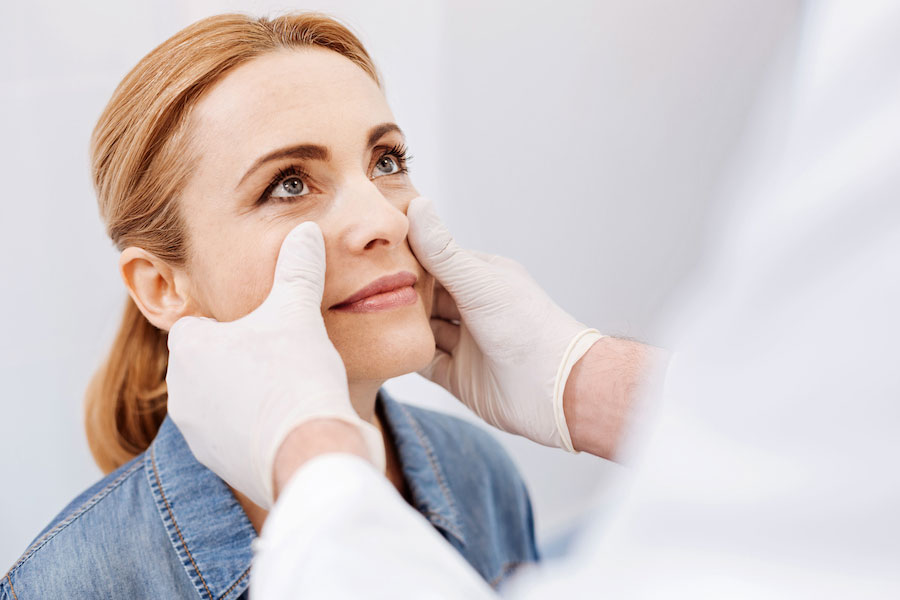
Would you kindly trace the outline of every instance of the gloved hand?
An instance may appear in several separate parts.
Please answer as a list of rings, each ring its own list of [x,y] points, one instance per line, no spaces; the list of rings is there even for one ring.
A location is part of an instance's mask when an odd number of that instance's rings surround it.
[[[385,459],[382,436],[376,427],[361,420],[351,405],[345,368],[341,358],[328,337],[320,310],[325,276],[325,249],[321,229],[313,222],[304,222],[293,229],[283,241],[276,265],[273,285],[267,298],[253,312],[232,322],[220,322],[207,318],[185,317],[177,321],[168,334],[169,359],[167,377],[169,415],[179,428],[197,459],[254,502],[267,510],[273,503],[273,465],[275,454],[287,434],[298,424],[320,417],[340,419],[358,426],[367,444],[373,464],[383,472]]]
[[[431,319],[438,349],[432,363],[419,373],[451,392],[485,421],[505,431],[521,435],[542,444],[574,451],[563,408],[563,394],[569,373],[574,365],[602,335],[575,320],[552,301],[521,265],[509,259],[459,248],[437,215],[430,201],[421,197],[413,200],[408,208],[410,246],[420,262],[438,281]]]

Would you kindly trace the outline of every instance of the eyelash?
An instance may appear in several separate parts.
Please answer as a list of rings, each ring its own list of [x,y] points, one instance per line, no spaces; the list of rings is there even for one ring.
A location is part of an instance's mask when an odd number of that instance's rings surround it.
[[[291,165],[279,170],[267,186],[257,202],[258,205],[263,204],[271,199],[271,195],[278,184],[288,177],[297,177],[304,181],[304,185],[309,176],[307,172],[297,165]],[[395,144],[377,158],[375,165],[387,156],[393,156],[397,161],[398,171],[390,175],[404,174],[409,172],[407,164],[415,157],[408,154],[408,149],[406,145],[402,144]],[[279,200],[283,202],[292,200]]]
[[[397,160],[399,170],[393,174],[408,173],[407,165],[414,157],[408,154],[408,149],[406,145],[402,144],[395,144],[380,156],[376,164],[386,156],[394,156]]]
[[[279,184],[285,179],[289,177],[297,177],[304,181],[304,185],[309,176],[307,172],[298,166],[292,165],[287,167],[280,169],[275,175],[265,189],[256,204],[262,204],[270,200],[271,195],[275,188]]]

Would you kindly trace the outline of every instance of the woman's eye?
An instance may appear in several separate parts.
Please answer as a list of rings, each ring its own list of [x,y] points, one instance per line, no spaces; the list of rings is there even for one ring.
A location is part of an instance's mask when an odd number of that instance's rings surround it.
[[[372,177],[376,177],[393,174],[399,172],[401,168],[396,158],[388,153],[379,159],[375,166],[375,172]]]
[[[287,176],[276,184],[269,196],[273,198],[289,198],[302,196],[309,193],[309,189],[301,178],[296,176]]]

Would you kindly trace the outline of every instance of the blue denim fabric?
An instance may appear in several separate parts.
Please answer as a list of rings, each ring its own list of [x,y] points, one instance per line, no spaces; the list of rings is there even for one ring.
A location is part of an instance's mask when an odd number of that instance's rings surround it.
[[[177,428],[167,417],[149,449],[81,494],[50,523],[0,581],[0,600],[107,598],[182,598],[227,599],[246,598],[255,530],[223,480],[197,462]],[[489,583],[497,587],[518,565],[537,560],[531,506],[525,486],[507,455],[488,434],[469,424],[446,415],[398,403],[381,390],[377,406],[394,441],[413,504]]]

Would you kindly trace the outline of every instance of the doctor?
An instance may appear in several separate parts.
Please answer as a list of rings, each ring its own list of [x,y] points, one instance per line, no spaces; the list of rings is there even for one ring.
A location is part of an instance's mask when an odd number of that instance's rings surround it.
[[[439,353],[423,374],[445,387],[492,425],[547,445],[614,458],[632,421],[642,450],[627,501],[611,526],[589,526],[570,560],[528,576],[507,592],[517,598],[575,597],[876,598],[900,596],[900,468],[900,371],[897,367],[900,235],[900,11],[895,3],[822,2],[805,19],[788,101],[775,99],[792,110],[769,128],[784,135],[762,150],[756,177],[747,176],[737,209],[720,222],[721,241],[675,323],[679,350],[668,369],[663,403],[635,403],[664,362],[658,351],[636,343],[602,336],[568,316],[512,261],[459,249],[424,198],[409,204],[410,246],[441,285],[433,322]],[[370,426],[357,419],[349,403],[342,363],[331,347],[319,313],[325,262],[322,235],[314,223],[303,223],[284,239],[270,296],[255,312],[229,324],[186,317],[169,332],[169,410],[199,460],[241,491],[257,490],[276,502],[259,541],[251,589],[257,598],[329,597],[492,598],[495,594],[397,494],[374,467],[381,464]]]

